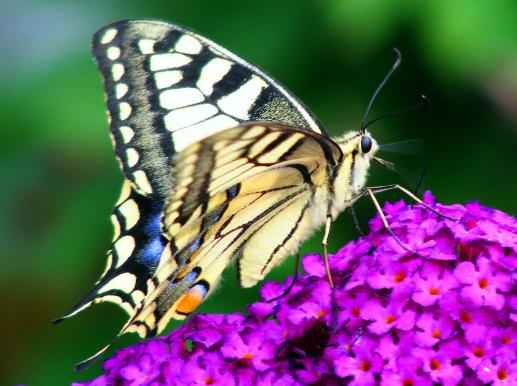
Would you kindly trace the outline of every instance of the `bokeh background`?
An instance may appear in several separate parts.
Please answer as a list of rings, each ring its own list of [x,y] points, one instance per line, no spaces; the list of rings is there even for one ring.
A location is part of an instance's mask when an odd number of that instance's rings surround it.
[[[323,121],[333,135],[358,126],[369,97],[393,61],[392,46],[398,47],[404,56],[401,68],[379,95],[370,117],[418,103],[419,94],[426,93],[431,101],[430,107],[376,123],[371,129],[380,143],[420,138],[425,145],[420,155],[385,155],[402,168],[410,185],[427,158],[430,163],[423,183],[445,204],[475,200],[515,214],[517,210],[517,2],[441,0],[427,1],[314,0],[298,1],[263,0],[259,2],[197,0],[137,1],[31,1],[0,3],[0,384],[59,385],[91,378],[101,373],[101,362],[78,374],[71,367],[109,341],[126,319],[123,312],[110,304],[98,305],[55,327],[50,321],[68,310],[89,289],[103,269],[112,231],[109,216],[123,181],[111,149],[100,78],[92,60],[89,47],[91,35],[104,24],[124,18],[149,17],[172,21],[192,28],[268,71],[304,101]],[[257,298],[257,289],[239,290],[232,270],[226,272],[224,286],[201,307],[202,312],[244,311],[246,304]],[[349,216],[344,214],[338,219],[331,235],[331,251],[358,235]],[[400,182],[399,177],[376,165],[369,183]],[[357,211],[364,228],[374,212],[370,201],[359,202]],[[269,277],[279,281],[293,271],[292,258]],[[320,251],[321,232],[304,244],[301,252]],[[115,346],[120,348],[138,340],[128,335]],[[381,200],[400,200],[400,194],[386,194]]]

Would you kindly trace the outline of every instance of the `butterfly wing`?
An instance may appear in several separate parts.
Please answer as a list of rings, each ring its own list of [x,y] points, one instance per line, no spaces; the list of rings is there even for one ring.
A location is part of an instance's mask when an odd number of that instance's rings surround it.
[[[101,29],[93,37],[93,53],[104,82],[113,145],[126,181],[120,198],[114,209],[112,217],[115,233],[105,272],[90,292],[65,317],[71,316],[94,302],[109,301],[119,304],[131,314],[146,294],[144,284],[153,276],[166,243],[159,225],[165,200],[170,193],[173,183],[172,170],[174,154],[200,139],[246,121],[267,121],[302,127],[324,134],[323,126],[307,108],[281,85],[259,69],[202,36],[178,26],[150,20],[131,20],[114,23]]]
[[[329,170],[341,162],[342,154],[338,146],[323,136],[307,131],[282,126],[246,125],[218,133],[188,147],[174,157],[174,187],[164,209],[163,229],[168,241],[168,257],[162,259],[153,280],[154,289],[145,299],[142,309],[135,315],[133,328],[145,337],[161,331],[171,317],[182,319],[197,307],[215,285],[225,267],[233,260],[237,260],[240,283],[246,287],[252,286],[266,275],[272,267],[294,251],[302,239],[316,226],[320,225],[325,215],[315,216],[311,209],[315,195],[320,191],[319,199],[329,200],[328,189]]]
[[[322,124],[297,99],[276,81],[254,66],[207,39],[181,27],[157,21],[133,20],[111,24],[98,31],[93,38],[93,52],[98,66],[103,76],[110,119],[110,126],[116,152],[125,176],[139,193],[146,195],[152,194],[164,197],[168,196],[172,183],[171,174],[163,172],[171,169],[173,153],[181,150],[197,140],[247,121],[273,122],[304,128],[322,133]]]
[[[182,319],[194,311],[215,287],[224,269],[233,261],[237,261],[240,284],[245,287],[251,286],[263,278],[272,268],[297,249],[298,245],[313,229],[321,224],[325,215],[314,211],[313,205],[316,195],[321,206],[325,208],[329,199],[329,172],[341,162],[342,154],[338,146],[325,137],[313,132],[277,125],[259,125],[243,125],[243,126],[223,131],[191,145],[174,156],[173,190],[164,207],[163,230],[168,242],[155,275],[147,281],[148,291],[140,306],[122,329],[120,334],[132,331],[143,337],[153,336],[163,330],[171,318]]]

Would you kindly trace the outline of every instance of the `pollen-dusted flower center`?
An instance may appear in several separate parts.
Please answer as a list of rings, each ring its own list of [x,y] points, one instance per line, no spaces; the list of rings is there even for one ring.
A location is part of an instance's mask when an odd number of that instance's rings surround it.
[[[512,343],[513,340],[507,336],[505,335],[503,335],[501,339],[501,342],[504,344],[508,344]]]
[[[393,278],[394,281],[398,283],[404,280],[406,277],[405,273],[401,272],[400,272],[396,274]]]
[[[485,355],[485,351],[484,349],[479,347],[475,347],[473,350],[473,354],[477,357],[480,358],[484,356]]]
[[[486,289],[488,286],[488,280],[484,278],[480,278],[478,282],[479,287],[482,289]]]
[[[468,230],[472,229],[477,226],[477,221],[471,220],[469,221],[468,221],[466,225]]]
[[[365,360],[360,363],[360,370],[364,372],[369,371],[371,367],[371,365],[370,361],[366,360]]]
[[[432,334],[432,337],[436,339],[440,338],[442,336],[440,331],[439,329],[435,329]]]
[[[441,293],[440,289],[433,287],[432,286],[429,290],[429,293],[432,295],[440,295]]]
[[[244,355],[243,353],[242,359],[251,360],[253,359],[253,355],[250,353],[245,353]]]
[[[508,373],[506,369],[500,369],[497,373],[497,377],[501,380],[506,380],[508,377]]]
[[[390,324],[394,322],[395,320],[396,322],[396,317],[392,315],[390,315],[386,318],[385,322],[388,324]]]
[[[210,377],[206,377],[205,381],[205,385],[210,385],[214,383],[215,382],[213,378],[209,376]]]
[[[460,312],[460,316],[461,320],[467,323],[471,322],[472,320],[472,315],[470,313],[466,312]]]
[[[414,386],[414,381],[410,379],[406,379],[402,380],[402,386]]]
[[[433,370],[437,370],[441,368],[441,364],[438,359],[432,359],[430,362],[430,368]]]
[[[326,312],[322,310],[320,311],[316,314],[316,318],[318,318],[318,319],[326,315]]]
[[[358,308],[357,306],[353,308],[352,311],[353,316],[358,317],[360,315],[360,311],[359,306]]]

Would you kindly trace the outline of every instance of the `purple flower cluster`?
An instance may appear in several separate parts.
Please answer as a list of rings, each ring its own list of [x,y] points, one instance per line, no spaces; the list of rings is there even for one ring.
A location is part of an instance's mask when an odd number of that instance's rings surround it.
[[[404,249],[386,232],[378,216],[370,222],[371,231],[367,236],[349,243],[329,259],[336,288],[334,306],[321,255],[306,255],[302,261],[305,272],[286,296],[271,302],[266,301],[282,294],[292,279],[283,284],[267,282],[260,291],[263,300],[249,306],[249,315],[196,315],[171,334],[121,350],[104,363],[105,374],[82,385],[279,385],[384,385],[388,386],[463,385],[517,385],[517,220],[507,214],[474,203],[448,206],[436,204],[431,194],[425,194],[425,202],[458,221],[445,219],[418,205],[408,206],[403,201],[385,205],[384,210],[392,229],[409,250]]]

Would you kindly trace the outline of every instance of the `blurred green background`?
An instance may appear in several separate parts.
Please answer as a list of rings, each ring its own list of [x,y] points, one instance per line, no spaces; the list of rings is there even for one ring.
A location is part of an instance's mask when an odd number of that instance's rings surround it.
[[[398,47],[404,56],[402,66],[376,100],[371,117],[417,103],[419,95],[426,92],[432,102],[428,108],[381,121],[370,128],[380,143],[419,138],[426,144],[423,157],[385,156],[418,175],[424,157],[430,161],[424,184],[445,204],[475,200],[515,214],[517,210],[517,5],[516,1],[401,1],[331,0],[294,1],[264,0],[258,2],[198,0],[133,2],[123,1],[32,1],[0,3],[0,215],[0,332],[0,384],[59,385],[100,375],[101,364],[76,374],[71,367],[109,341],[125,320],[124,313],[111,304],[97,306],[56,327],[50,321],[64,313],[89,290],[102,271],[112,232],[109,216],[123,180],[112,151],[108,133],[101,81],[90,55],[90,36],[103,25],[119,19],[146,17],[163,19],[191,27],[272,74],[304,101],[322,120],[333,135],[358,126],[369,97],[393,61],[392,46]],[[246,304],[257,298],[257,289],[239,290],[232,270],[225,275],[224,285],[201,307],[202,312],[244,311]],[[358,235],[346,213],[339,218],[331,235],[332,251]],[[375,165],[370,184],[399,181],[397,176]],[[358,204],[358,215],[363,226],[374,213],[371,203],[364,201]],[[277,281],[292,273],[292,259],[270,276]],[[303,245],[302,252],[319,251],[320,233]],[[115,347],[123,347],[138,340],[131,336],[123,338]],[[399,194],[385,195],[381,199],[399,199]]]

